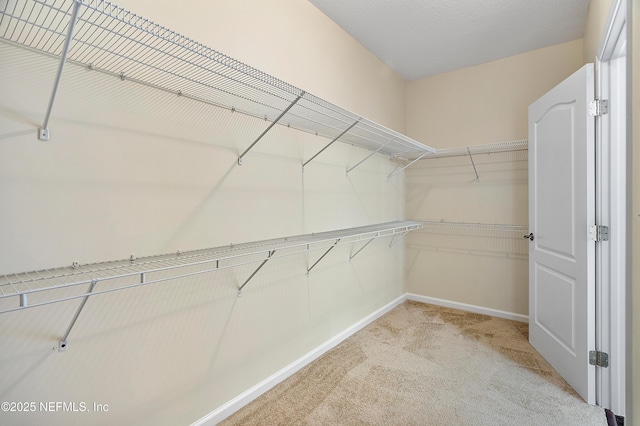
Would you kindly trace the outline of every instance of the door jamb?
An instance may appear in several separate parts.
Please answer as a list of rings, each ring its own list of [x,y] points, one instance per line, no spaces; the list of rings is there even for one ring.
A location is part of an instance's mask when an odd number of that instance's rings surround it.
[[[597,244],[596,265],[596,350],[609,353],[610,364],[608,368],[597,368],[596,376],[597,404],[624,416],[625,410],[625,330],[626,240],[626,102],[624,98],[626,90],[626,52],[626,22],[627,0],[613,0],[596,59],[596,98],[609,100],[609,113],[596,118],[596,194],[596,224],[609,226],[609,240]],[[621,59],[623,64],[612,62]]]

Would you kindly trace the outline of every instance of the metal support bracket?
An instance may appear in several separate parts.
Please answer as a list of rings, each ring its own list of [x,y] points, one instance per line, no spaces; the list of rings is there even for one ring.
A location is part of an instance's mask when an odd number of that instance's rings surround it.
[[[382,145],[377,149],[355,165],[345,171],[345,177],[347,177],[349,172],[351,171],[367,160],[375,154],[377,153],[385,147],[389,145],[393,140],[392,138],[390,141],[383,145]]]
[[[264,135],[269,132],[274,125],[278,123],[281,118],[304,96],[305,92],[303,91],[276,119],[260,134],[260,135],[238,158],[238,165],[242,165],[242,160],[245,155],[257,144]]]
[[[343,136],[345,134],[352,129],[355,125],[359,123],[360,119],[359,119],[342,132],[335,138],[318,152],[314,155],[302,165],[302,169],[304,172],[304,167],[310,162],[314,159],[330,146]]]
[[[306,276],[309,276],[310,272],[326,255],[339,243],[340,239],[337,239],[333,245],[314,263],[311,267],[307,269]]]
[[[357,255],[366,247],[375,239],[378,237],[374,237],[369,240],[357,251],[352,255],[350,256],[349,261],[351,262],[352,259]]]
[[[98,281],[93,280],[91,283],[85,297],[82,300],[77,310],[66,331],[64,335],[59,342],[58,348],[58,352],[62,352],[66,351],[67,345],[67,340],[70,333],[75,324],[87,301],[90,295],[93,291]]]
[[[427,151],[411,162],[403,167],[396,170],[390,174],[387,178],[388,180],[398,173],[404,170],[418,161],[429,154],[431,152]]]
[[[242,294],[242,290],[248,283],[257,273],[272,257],[276,250],[272,250],[268,252],[268,257],[262,261],[262,262],[258,267],[245,281],[239,288],[237,294],[239,298]]]
[[[42,126],[38,131],[38,138],[45,141],[50,139],[50,133],[48,127],[48,125],[53,106],[59,86],[67,56],[70,49],[71,42],[73,38],[73,35],[78,18],[79,10],[82,5],[81,1],[75,1],[68,26],[67,35],[64,42],[62,53],[49,102]]]
[[[391,248],[400,241],[401,241],[403,237],[407,235],[410,230],[405,230],[401,235],[397,236],[393,236],[388,248],[390,249]]]
[[[467,147],[467,152],[468,154],[476,176],[476,181],[479,181],[479,176],[476,167],[475,163],[471,154],[470,149],[471,148]]]

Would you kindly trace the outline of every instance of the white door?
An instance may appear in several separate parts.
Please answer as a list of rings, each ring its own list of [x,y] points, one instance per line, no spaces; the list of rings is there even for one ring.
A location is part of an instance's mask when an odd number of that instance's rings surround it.
[[[582,397],[590,404],[595,404],[595,367],[589,364],[588,353],[595,348],[595,243],[589,239],[589,230],[595,219],[594,117],[589,115],[588,106],[594,95],[594,64],[587,64],[538,100],[529,107],[529,227],[534,239],[530,242],[529,261],[529,304],[530,342]]]

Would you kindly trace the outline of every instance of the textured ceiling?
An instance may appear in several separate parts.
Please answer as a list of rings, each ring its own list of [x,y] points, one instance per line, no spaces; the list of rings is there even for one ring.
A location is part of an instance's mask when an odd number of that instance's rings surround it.
[[[589,0],[308,0],[374,54],[406,79],[411,80],[487,62],[582,37],[587,15]]]

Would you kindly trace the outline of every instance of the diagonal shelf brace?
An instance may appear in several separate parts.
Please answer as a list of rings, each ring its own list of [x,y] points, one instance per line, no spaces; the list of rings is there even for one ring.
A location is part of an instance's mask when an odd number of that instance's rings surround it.
[[[48,125],[50,117],[61,79],[64,67],[70,47],[78,17],[79,10],[82,4],[81,2],[76,0],[74,4],[68,27],[67,35],[64,42],[63,49],[53,87],[48,106],[42,126],[38,132],[38,138],[45,141],[50,139],[50,135]]]
[[[392,139],[385,144],[380,146],[379,148],[372,152],[366,157],[355,165],[348,169],[345,173],[345,177],[347,177],[349,172],[351,171],[367,160],[375,154],[377,153],[392,142],[395,140],[393,139]]]
[[[479,181],[479,175],[478,175],[475,163],[471,154],[470,149],[471,148],[467,147],[467,152],[471,161],[471,163],[473,167],[476,177],[476,180]]]
[[[403,237],[407,235],[410,230],[405,230],[401,235],[397,236],[394,235],[390,243],[388,248],[390,249],[391,248],[400,241],[401,241]]]
[[[260,135],[238,158],[238,165],[242,165],[242,160],[245,155],[255,146],[266,133],[270,131],[273,126],[278,123],[281,118],[304,96],[305,92],[303,91],[276,119],[260,134]]]
[[[387,179],[389,180],[390,179],[395,175],[400,172],[404,170],[418,161],[424,157],[431,153],[432,152],[427,151],[420,155],[419,157],[412,161],[408,164],[401,168],[396,170],[389,175]]]
[[[325,252],[307,271],[306,274],[308,277],[310,272],[329,252],[339,243],[340,239],[337,239],[333,245],[326,251]]]
[[[376,236],[370,239],[358,250],[352,255],[350,256],[349,261],[351,262],[352,259],[357,255],[366,247],[375,239],[379,236],[377,234]]]
[[[89,297],[93,291],[98,281],[92,281],[86,294],[82,300],[78,308],[67,329],[64,335],[59,342],[58,352],[62,352],[66,351],[67,345],[67,340],[70,333],[75,324],[87,301]]]
[[[335,138],[318,152],[303,164],[302,167],[303,171],[305,166],[319,155],[325,150],[339,139],[356,125],[360,122],[360,119],[358,120],[352,124]]]
[[[262,262],[252,274],[245,281],[239,288],[237,294],[239,298],[242,294],[242,290],[248,283],[257,273],[272,257],[276,250],[273,250],[269,251],[268,257],[262,261]]]

